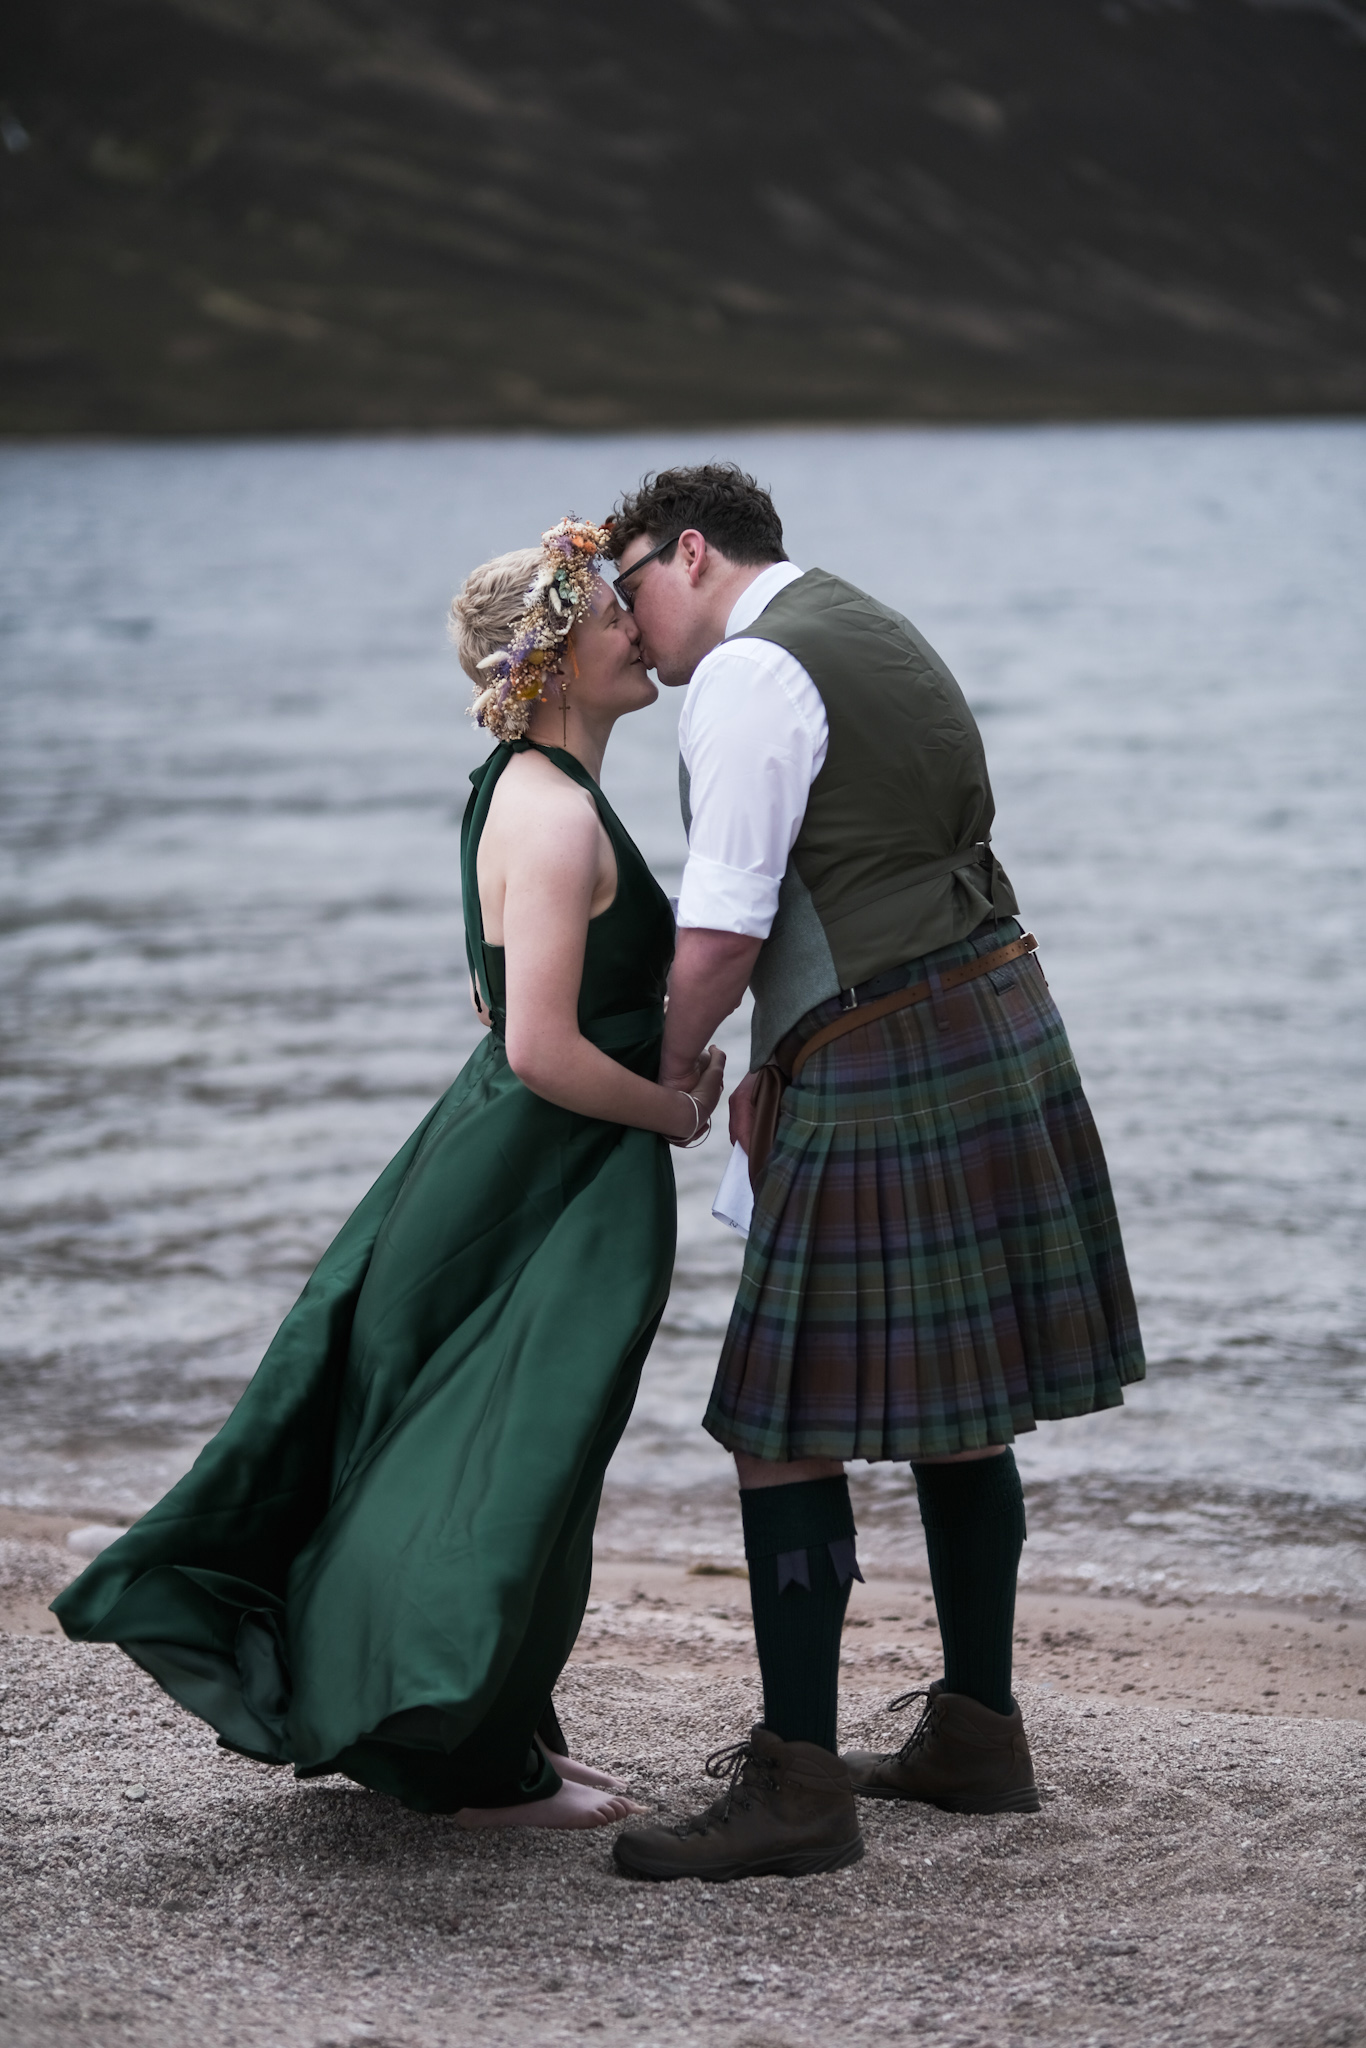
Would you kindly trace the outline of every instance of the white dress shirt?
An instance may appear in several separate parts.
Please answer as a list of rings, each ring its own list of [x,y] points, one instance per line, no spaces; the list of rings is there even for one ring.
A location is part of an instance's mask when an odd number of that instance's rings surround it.
[[[726,638],[701,661],[688,686],[679,727],[680,750],[690,778],[691,827],[678,904],[677,924],[767,938],[776,912],[780,885],[805,812],[811,784],[825,762],[829,727],[822,700],[808,672],[791,654],[770,642],[743,637],[771,600],[804,572],[785,561],[765,569],[740,595],[729,617]]]

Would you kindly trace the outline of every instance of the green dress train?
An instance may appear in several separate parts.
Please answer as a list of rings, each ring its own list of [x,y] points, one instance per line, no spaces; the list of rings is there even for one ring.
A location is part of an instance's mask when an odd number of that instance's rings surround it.
[[[602,1477],[627,1419],[670,1284],[676,1229],[674,1181],[664,1138],[563,1110],[529,1091],[510,1070],[503,1044],[503,950],[484,943],[476,877],[476,849],[498,777],[526,741],[500,746],[473,776],[461,847],[467,949],[494,1027],[331,1244],[232,1414],[183,1480],[64,1591],[53,1608],[71,1638],[116,1643],[176,1699],[214,1726],[224,1747],[313,1776],[338,1772],[427,1812],[548,1797],[560,1780],[532,1742],[537,1727],[554,1726],[551,1692],[582,1624]],[[617,858],[617,895],[589,925],[579,1010],[582,1033],[635,1073],[655,1076],[674,929],[668,902],[587,771],[567,752],[539,749],[593,797]]]

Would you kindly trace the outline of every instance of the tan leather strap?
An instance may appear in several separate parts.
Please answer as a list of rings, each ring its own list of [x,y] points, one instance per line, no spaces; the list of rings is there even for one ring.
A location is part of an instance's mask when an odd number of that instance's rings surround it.
[[[753,1098],[753,1118],[748,1158],[750,1183],[757,1197],[774,1140],[786,1087],[796,1078],[811,1055],[829,1043],[880,1018],[929,998],[932,985],[926,980],[855,1007],[816,1032],[793,1052],[789,1074],[783,1060],[789,1041],[784,1039],[768,1062],[756,1071]],[[1037,949],[1037,941],[1032,933],[942,974],[938,979],[941,990],[953,989]]]
[[[749,1177],[752,1189],[757,1194],[775,1138],[784,1093],[788,1084],[786,1072],[772,1059],[756,1071],[751,1098],[752,1114],[748,1158]]]
[[[931,993],[930,981],[922,981],[845,1012],[810,1036],[801,1046],[792,1061],[790,1080],[795,1081],[810,1057],[829,1043],[883,1017],[927,999]],[[1037,941],[1033,934],[1026,935],[970,962],[947,970],[939,976],[939,985],[944,991],[956,988],[1037,949]]]
[[[1037,949],[1038,943],[1032,932],[1026,934],[985,956],[948,970],[940,976],[940,985],[945,988],[951,988],[968,982]]]

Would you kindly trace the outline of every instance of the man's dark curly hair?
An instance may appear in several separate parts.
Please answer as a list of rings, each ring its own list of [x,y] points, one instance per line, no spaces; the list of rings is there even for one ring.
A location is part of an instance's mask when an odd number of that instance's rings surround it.
[[[617,561],[631,541],[646,535],[653,545],[676,537],[688,528],[698,530],[708,543],[734,564],[750,566],[786,560],[782,525],[768,492],[734,463],[714,463],[672,469],[646,476],[637,492],[624,495],[613,517],[609,553]],[[660,558],[668,562],[671,551]]]

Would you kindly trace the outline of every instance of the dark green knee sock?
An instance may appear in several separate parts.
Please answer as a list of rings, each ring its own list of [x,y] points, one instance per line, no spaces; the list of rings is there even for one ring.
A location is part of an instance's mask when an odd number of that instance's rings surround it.
[[[836,1751],[839,1656],[842,1627],[852,1578],[860,1577],[854,1551],[855,1528],[846,1479],[839,1477],[742,1490],[740,1496],[756,1643],[763,1683],[765,1725],[783,1740],[809,1742]]]
[[[1012,1451],[967,1463],[913,1464],[944,1653],[946,1689],[969,1696],[997,1713],[1012,1713],[1011,1674],[1015,1591],[1020,1554],[1026,1532],[1022,1487]]]

